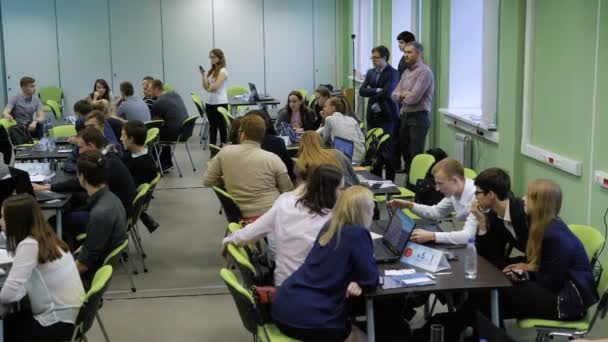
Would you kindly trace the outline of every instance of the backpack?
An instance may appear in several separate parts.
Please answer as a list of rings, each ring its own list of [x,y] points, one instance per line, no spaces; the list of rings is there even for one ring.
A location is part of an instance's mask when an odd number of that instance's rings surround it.
[[[31,144],[33,143],[33,139],[29,131],[28,130],[27,126],[18,124],[13,126],[10,129],[10,135],[13,145]]]
[[[375,128],[367,132],[366,143],[366,151],[364,160],[361,166],[371,166],[372,170],[382,165],[385,159],[382,153],[384,143],[390,138],[389,134],[384,132],[381,128]]]
[[[415,185],[416,187],[415,191],[416,195],[415,198],[415,202],[426,205],[434,205],[440,202],[444,197],[440,192],[435,189],[435,185],[433,175],[432,177],[431,171],[434,165],[441,160],[447,158],[447,153],[443,149],[439,148],[433,148],[426,151],[426,154],[434,155],[433,156],[435,159],[435,163],[431,167],[424,178],[417,181]]]

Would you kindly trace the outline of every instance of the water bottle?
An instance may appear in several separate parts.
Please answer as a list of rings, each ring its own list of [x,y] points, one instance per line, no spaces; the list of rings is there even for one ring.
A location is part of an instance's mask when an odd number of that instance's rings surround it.
[[[465,272],[465,279],[476,279],[478,270],[477,265],[477,253],[475,245],[475,238],[470,238],[467,243],[466,249],[464,270]]]
[[[49,120],[45,126],[47,130],[48,134],[47,133],[48,145],[48,151],[54,151],[55,149],[55,140],[53,128],[53,123],[50,121]]]

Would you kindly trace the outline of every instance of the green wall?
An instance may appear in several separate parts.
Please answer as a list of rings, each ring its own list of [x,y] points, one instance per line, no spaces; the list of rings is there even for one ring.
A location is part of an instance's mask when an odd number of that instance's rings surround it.
[[[531,130],[531,142],[543,148],[583,162],[583,177],[571,175],[521,154],[522,121],[526,0],[502,0],[500,4],[499,29],[497,122],[500,136],[498,144],[474,136],[474,168],[479,171],[491,166],[498,166],[509,170],[513,179],[515,192],[519,195],[524,194],[528,182],[539,177],[551,178],[560,184],[564,193],[562,216],[569,223],[588,223],[603,231],[602,215],[608,204],[608,190],[591,183],[590,171],[598,169],[608,172],[608,155],[600,148],[608,145],[608,135],[603,134],[608,125],[608,83],[608,0],[601,0],[600,36],[596,36],[598,0],[536,0],[533,56],[534,60]],[[422,0],[422,33],[420,38],[426,49],[425,61],[435,72],[436,88],[430,144],[444,148],[449,154],[453,153],[457,130],[444,124],[442,116],[436,109],[448,106],[448,88],[450,0]],[[391,0],[382,1],[382,27],[390,27],[391,15],[383,10],[390,6]],[[596,77],[595,66],[595,39],[599,40],[597,80],[597,89],[594,95]],[[594,107],[596,112],[594,125],[593,120]]]

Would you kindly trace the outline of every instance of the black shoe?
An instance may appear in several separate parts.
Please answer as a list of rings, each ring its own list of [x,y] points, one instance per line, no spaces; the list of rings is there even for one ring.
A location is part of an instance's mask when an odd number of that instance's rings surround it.
[[[161,225],[156,221],[146,212],[142,212],[141,216],[140,214],[140,219],[144,225],[151,234],[153,232]]]

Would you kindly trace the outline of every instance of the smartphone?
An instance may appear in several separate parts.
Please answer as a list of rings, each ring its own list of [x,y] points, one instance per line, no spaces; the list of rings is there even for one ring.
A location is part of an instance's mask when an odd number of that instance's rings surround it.
[[[380,183],[373,183],[371,186],[372,189],[377,189],[381,188],[382,184]]]
[[[205,71],[202,65],[199,65],[199,71],[202,73],[206,72]]]

